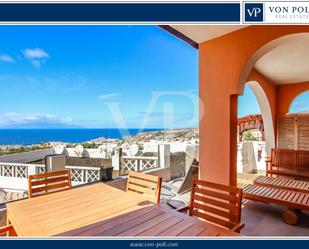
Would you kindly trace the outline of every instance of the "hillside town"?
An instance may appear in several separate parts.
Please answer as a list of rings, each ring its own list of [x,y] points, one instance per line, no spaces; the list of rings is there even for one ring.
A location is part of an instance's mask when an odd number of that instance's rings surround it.
[[[125,148],[133,144],[142,145],[146,143],[172,143],[177,145],[182,143],[191,144],[199,144],[199,133],[198,128],[189,128],[187,129],[180,129],[164,130],[138,133],[137,135],[126,136],[122,138],[116,139],[101,137],[91,140],[80,143],[83,147],[95,149],[101,146],[105,146],[113,148],[113,149],[121,147]],[[79,144],[79,143],[68,143],[60,141],[49,141],[51,142],[37,144],[27,145],[0,145],[0,156],[5,155],[33,151],[41,149],[51,148],[56,146],[60,144],[64,146],[64,147],[73,148]]]

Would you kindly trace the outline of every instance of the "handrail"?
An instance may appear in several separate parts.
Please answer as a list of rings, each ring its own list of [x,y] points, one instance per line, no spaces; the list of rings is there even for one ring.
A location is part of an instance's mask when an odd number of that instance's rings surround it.
[[[150,157],[136,156],[122,156],[123,159],[127,159],[138,160],[158,160],[158,157]]]
[[[95,170],[100,171],[100,167],[93,167],[89,166],[91,167],[85,166],[80,166],[68,165],[70,166],[65,166],[65,168],[70,169],[78,169],[91,170]]]
[[[0,162],[0,165],[5,166],[18,166],[27,167],[31,166],[38,167],[45,167],[45,165],[43,164],[29,164],[31,163],[26,164],[22,163],[6,162]]]

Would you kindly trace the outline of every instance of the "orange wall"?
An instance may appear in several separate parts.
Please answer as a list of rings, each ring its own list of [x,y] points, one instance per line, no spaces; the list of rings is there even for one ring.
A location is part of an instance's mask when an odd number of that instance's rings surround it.
[[[289,108],[291,104],[295,97],[304,92],[309,90],[309,82],[305,82],[303,83],[281,85],[277,86],[277,92],[278,96],[276,104],[277,108],[277,114],[279,115],[283,115],[289,112]]]
[[[277,98],[277,92],[276,85],[272,82],[266,78],[258,72],[257,71],[253,69],[248,77],[247,82],[252,81],[257,81],[263,89],[264,90],[269,102],[271,110],[273,120],[273,124],[276,124]],[[274,126],[274,130],[276,130],[275,128]]]
[[[250,26],[250,27],[230,33],[226,35],[204,42],[199,45],[199,90],[201,101],[201,107],[205,112],[200,118],[200,177],[207,180],[232,185],[236,185],[236,157],[237,149],[235,141],[236,137],[235,120],[237,120],[237,100],[235,100],[235,95],[242,94],[243,88],[241,81],[243,75],[246,75],[244,83],[252,69],[253,64],[248,63],[252,58],[256,51],[273,40],[286,35],[303,32],[309,32],[309,26]],[[266,84],[264,86],[269,96],[271,102],[276,102],[276,95],[273,88]],[[275,113],[275,105],[272,104],[272,109]]]

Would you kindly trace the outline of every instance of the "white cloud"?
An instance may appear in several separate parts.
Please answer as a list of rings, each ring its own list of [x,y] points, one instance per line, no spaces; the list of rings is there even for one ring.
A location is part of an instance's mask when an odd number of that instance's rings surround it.
[[[29,60],[32,65],[37,69],[40,69],[42,65],[43,64],[44,64],[49,57],[50,57],[48,53],[44,50],[40,48],[34,48],[32,49],[28,48],[24,50],[23,49],[23,54],[25,58]]]
[[[6,54],[2,54],[1,56],[0,54],[0,60],[4,62],[13,63],[14,61],[14,60],[10,55]]]
[[[23,53],[26,58],[31,59],[40,59],[49,58],[49,54],[47,52],[40,48],[36,48],[32,49],[26,48],[28,49],[23,50]]]
[[[59,117],[51,114],[39,113],[28,114],[11,112],[12,113],[0,113],[0,126],[4,127],[7,126],[14,126],[32,124],[38,123],[43,124],[64,124],[62,125],[70,124],[73,122],[72,118],[68,116],[66,117]]]
[[[99,96],[100,99],[105,101],[113,98],[121,96],[123,94],[120,92],[114,92],[116,93],[112,93],[104,94]]]
[[[31,60],[30,62],[33,66],[34,67],[37,69],[40,69],[42,64],[44,63],[42,62],[41,62],[38,60]]]

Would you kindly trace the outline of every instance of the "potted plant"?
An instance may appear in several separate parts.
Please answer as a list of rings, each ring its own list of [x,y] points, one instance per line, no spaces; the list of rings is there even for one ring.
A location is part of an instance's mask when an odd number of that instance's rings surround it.
[[[112,180],[113,178],[113,167],[111,165],[107,165],[107,163],[103,161],[101,166],[100,169],[100,178],[104,181]]]

